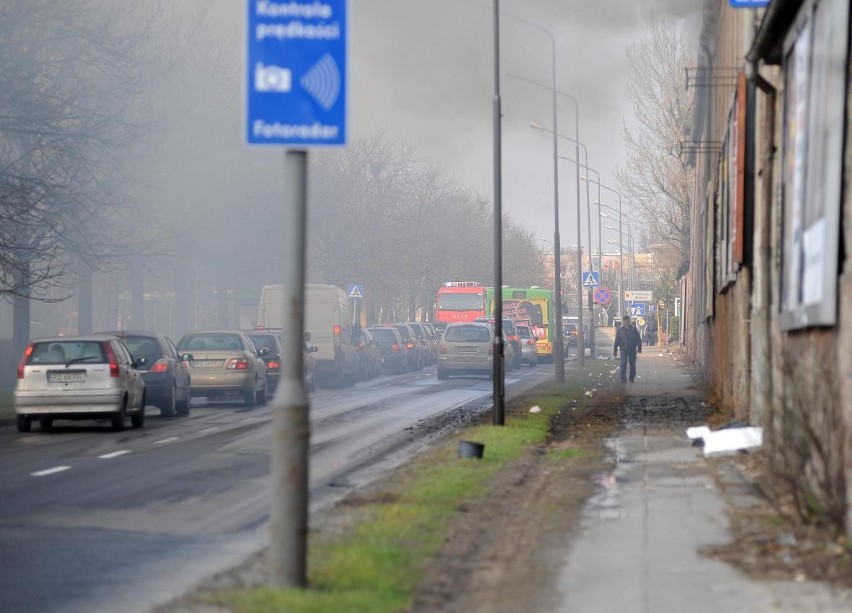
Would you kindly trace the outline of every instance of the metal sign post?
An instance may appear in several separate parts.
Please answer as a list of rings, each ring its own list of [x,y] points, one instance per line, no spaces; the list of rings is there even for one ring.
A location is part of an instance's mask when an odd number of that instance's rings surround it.
[[[284,3],[247,0],[246,138],[249,145],[293,146],[285,155],[285,219],[281,240],[285,248],[282,301],[284,332],[288,339],[281,362],[281,376],[272,407],[272,443],[271,460],[272,494],[269,525],[269,582],[272,587],[306,587],[307,581],[309,406],[303,379],[304,303],[308,167],[307,147],[346,144],[346,0],[294,0]]]

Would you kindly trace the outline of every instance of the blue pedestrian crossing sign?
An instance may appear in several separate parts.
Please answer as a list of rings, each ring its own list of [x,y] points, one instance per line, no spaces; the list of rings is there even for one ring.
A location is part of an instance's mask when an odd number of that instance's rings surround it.
[[[347,284],[347,294],[349,298],[356,299],[360,299],[364,297],[364,286],[356,284]]]
[[[290,0],[286,2],[272,2],[268,0],[247,0],[246,133],[248,145],[273,145],[299,147],[342,145],[346,142],[347,95],[347,0]]]
[[[599,284],[599,273],[596,271],[582,271],[582,285],[585,287],[597,287]]]
[[[634,303],[630,308],[631,315],[636,316],[645,316],[645,303]]]

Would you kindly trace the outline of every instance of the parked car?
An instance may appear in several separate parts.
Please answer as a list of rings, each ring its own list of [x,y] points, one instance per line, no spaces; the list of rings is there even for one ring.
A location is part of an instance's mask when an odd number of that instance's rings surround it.
[[[152,331],[111,331],[99,333],[119,337],[137,362],[144,358],[145,363],[138,368],[145,384],[146,402],[159,408],[161,416],[168,417],[178,415],[185,416],[189,414],[191,402],[191,379],[188,366],[178,352],[172,340],[166,336]]]
[[[304,375],[304,382],[306,391],[311,392],[316,391],[316,361],[312,354],[318,352],[318,347],[308,344],[311,339],[311,332],[304,332],[303,353]]]
[[[429,336],[424,326],[418,322],[408,322],[408,324],[412,329],[421,345],[422,350],[424,354],[424,364],[431,364],[437,360],[437,349],[436,344]]]
[[[493,326],[485,322],[454,322],[447,325],[442,336],[439,346],[439,352],[437,370],[438,379],[444,380],[455,374],[463,374],[467,373],[485,375],[493,379],[493,363],[495,332]]]
[[[135,360],[122,341],[114,336],[93,335],[76,337],[58,337],[35,340],[28,345],[17,369],[17,381],[14,398],[18,432],[29,432],[33,420],[38,420],[42,428],[51,428],[55,419],[81,420],[86,419],[109,419],[113,430],[123,430],[128,416],[133,427],[138,428],[144,426],[146,397],[144,380],[138,369],[146,364],[145,358]]]
[[[396,323],[392,324],[399,332],[405,345],[408,367],[412,370],[421,370],[424,366],[426,362],[426,349],[420,342],[411,326],[405,323]]]
[[[267,386],[269,397],[273,396],[280,380],[282,355],[285,351],[286,343],[283,329],[264,329],[245,331],[265,363],[267,368]],[[303,369],[305,390],[310,392],[315,390],[315,361],[312,353],[316,352],[316,347],[308,347],[307,342],[303,342]],[[310,339],[310,333],[305,333],[306,340]]]
[[[381,354],[381,370],[389,370],[400,374],[408,370],[407,354],[404,342],[398,330],[392,326],[384,326],[382,327],[371,327],[367,329],[378,344]]]
[[[244,332],[239,330],[218,330],[186,334],[176,347],[190,367],[192,395],[216,398],[236,394],[241,396],[246,407],[267,402],[268,394],[267,368],[263,358],[267,353],[267,349],[257,350]]]
[[[516,331],[514,321],[504,317],[502,320],[502,330],[506,339],[511,345],[511,355],[509,351],[505,352],[506,369],[510,370],[521,367],[522,354],[521,341]],[[494,317],[477,317],[474,322],[486,322],[493,325],[495,321]]]
[[[281,357],[284,352],[284,342],[281,330],[263,329],[265,330],[246,330],[245,332],[251,341],[266,366],[267,372],[267,391],[270,397],[273,396],[279,382],[281,370]]]
[[[532,366],[537,366],[537,353],[536,340],[531,327],[526,324],[516,324],[516,331],[521,340],[522,359],[522,363],[526,363]]]
[[[353,345],[355,346],[357,358],[357,371],[359,380],[365,381],[378,375],[381,371],[382,353],[380,347],[373,337],[369,329],[363,328],[358,328],[353,334]]]
[[[425,322],[421,322],[421,325],[426,333],[428,339],[431,341],[433,349],[433,363],[437,363],[437,353],[438,345],[440,338],[440,333],[437,332],[431,323]]]
[[[579,334],[579,325],[576,323],[567,323],[563,325],[563,336],[566,347],[577,347],[577,342]]]

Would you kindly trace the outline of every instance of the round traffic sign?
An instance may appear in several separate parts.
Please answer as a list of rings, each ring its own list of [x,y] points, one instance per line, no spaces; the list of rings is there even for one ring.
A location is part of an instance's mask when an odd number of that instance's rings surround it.
[[[594,291],[593,298],[595,302],[601,304],[605,305],[609,303],[612,298],[612,294],[609,288],[603,287],[599,287]]]

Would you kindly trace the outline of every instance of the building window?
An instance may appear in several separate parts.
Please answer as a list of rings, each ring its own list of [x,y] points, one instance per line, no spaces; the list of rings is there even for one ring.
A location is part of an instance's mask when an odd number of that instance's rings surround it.
[[[815,0],[805,3],[785,43],[784,75],[783,180],[782,186],[783,220],[780,321],[783,329],[835,325],[837,316],[837,289],[845,123],[847,42],[849,19],[849,6],[846,0]]]

